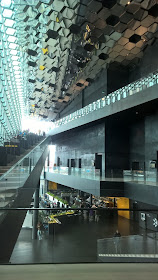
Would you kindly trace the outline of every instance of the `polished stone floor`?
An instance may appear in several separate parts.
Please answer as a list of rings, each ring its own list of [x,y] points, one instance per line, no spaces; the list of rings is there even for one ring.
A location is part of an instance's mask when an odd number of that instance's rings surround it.
[[[138,224],[134,224],[133,222],[121,217],[109,217],[107,216],[97,223],[93,221],[86,220],[80,217],[75,222],[71,223],[53,236],[46,233],[44,233],[42,240],[32,240],[32,235],[31,229],[22,229],[20,233],[16,244],[13,251],[10,261],[12,264],[29,263],[70,263],[93,262],[97,262],[97,239],[108,238],[113,237],[115,231],[118,228],[122,236],[134,235],[143,233],[143,229],[139,229]]]

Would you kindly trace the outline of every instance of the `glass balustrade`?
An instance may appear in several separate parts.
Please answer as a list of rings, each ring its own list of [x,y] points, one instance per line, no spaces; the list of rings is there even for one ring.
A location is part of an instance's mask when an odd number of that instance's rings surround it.
[[[67,167],[59,166],[61,167],[53,166],[55,167],[50,167],[46,168],[45,172],[50,172],[54,174],[63,175],[67,175],[67,176],[71,175],[77,177],[83,178],[100,181],[131,182],[135,182],[140,184],[144,184],[158,186],[158,174],[156,170],[155,171],[131,170],[114,170],[112,169],[108,170],[106,174],[104,172],[100,173],[100,169],[96,169],[92,167],[76,168],[78,167],[72,168],[74,167]]]
[[[50,192],[40,197],[40,203],[38,209],[31,207],[23,209],[17,208],[4,209],[0,209],[0,224],[4,221],[12,224],[8,227],[11,229],[5,236],[5,230],[0,232],[0,236],[4,243],[1,249],[1,264],[41,264],[52,263],[59,264],[64,263],[68,264],[79,263],[114,263],[153,262],[157,263],[158,259],[158,246],[157,219],[158,211],[155,209],[141,209],[137,211],[133,209],[123,209],[107,205],[109,201],[102,202],[102,205],[98,204],[101,198],[94,197],[92,203],[92,207],[86,201],[83,206],[82,198],[78,196],[76,192],[71,191],[70,193],[65,193],[67,200],[63,199],[60,192],[57,196],[54,192]],[[3,204],[5,207],[5,201],[14,199],[15,194],[13,193],[7,196]],[[72,197],[76,204],[67,201]],[[13,238],[13,234],[17,235],[17,239]],[[15,223],[10,223],[12,218]],[[21,222],[22,226],[17,224]]]
[[[38,145],[29,153],[21,160],[19,161],[3,175],[0,178],[0,197],[1,195],[5,197],[9,193],[14,194],[14,198],[16,198],[18,193],[19,193],[20,188],[22,187],[37,163],[44,151],[47,147],[49,143],[48,141],[49,140],[48,138],[44,140]],[[6,206],[10,207],[14,201],[16,199],[13,199],[13,200],[6,204]],[[5,206],[4,205],[0,203],[0,208]]]
[[[100,170],[96,169],[89,167],[91,168],[79,168],[63,167],[58,167],[54,166],[56,167],[49,167],[44,171],[47,171],[56,174],[67,175],[78,176],[82,178],[86,178],[96,180],[100,180]]]
[[[77,111],[55,122],[55,127],[58,127],[79,118],[91,113],[95,111],[95,110],[99,110],[111,104],[119,101],[122,99],[127,98],[132,95],[141,92],[141,91],[158,84],[158,73],[156,72],[151,74],[146,77],[140,79],[111,93],[107,96],[105,96],[102,98]]]

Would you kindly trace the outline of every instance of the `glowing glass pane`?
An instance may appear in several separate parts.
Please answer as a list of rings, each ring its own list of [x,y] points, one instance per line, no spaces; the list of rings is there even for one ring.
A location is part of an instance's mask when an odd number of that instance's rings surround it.
[[[10,7],[11,3],[11,0],[1,0],[1,6],[6,7]]]
[[[14,65],[18,65],[19,63],[19,61],[13,61],[12,64]]]
[[[6,34],[11,35],[13,35],[14,34],[16,30],[12,28],[7,28]]]
[[[3,17],[7,18],[11,18],[11,17],[13,13],[13,11],[8,9],[4,9],[3,13]]]
[[[15,21],[11,19],[6,19],[4,25],[8,27],[12,27],[14,25]]]
[[[11,43],[9,44],[9,48],[14,49],[17,47],[17,44]]]
[[[15,55],[17,54],[17,50],[12,50],[11,49],[10,54]]]
[[[14,60],[18,60],[19,57],[17,56],[12,56],[11,59]]]
[[[9,42],[13,42],[14,43],[15,42],[17,38],[14,36],[9,36],[8,39]]]
[[[13,67],[15,70],[19,70],[21,68],[19,66],[15,66]]]

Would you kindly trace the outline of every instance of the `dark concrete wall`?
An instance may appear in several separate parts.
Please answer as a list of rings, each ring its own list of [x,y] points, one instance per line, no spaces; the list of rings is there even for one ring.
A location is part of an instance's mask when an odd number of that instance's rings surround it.
[[[129,137],[130,141],[130,170],[132,167],[132,162],[139,162],[139,167],[142,171],[144,169],[145,153],[145,130],[144,119],[135,123],[130,126],[130,133]]]
[[[125,169],[129,169],[129,131],[128,127],[124,124],[118,123],[117,121],[113,122],[110,117],[106,122],[106,130],[105,151],[105,160],[106,176],[109,177],[122,177],[123,171]]]
[[[158,112],[154,114],[145,118],[145,154],[146,170],[153,171],[155,170],[153,169],[151,169],[149,165],[150,161],[153,160],[157,160],[158,142]]]
[[[150,166],[150,161],[155,160],[157,160],[158,142],[158,112],[148,116],[147,116],[143,119],[137,122],[130,126],[130,168],[132,168],[132,162],[139,162],[139,169],[144,170],[144,162],[145,164],[145,170],[150,171],[155,171],[156,173],[156,169],[151,169]]]
[[[79,165],[79,158],[81,158],[81,167],[83,168],[88,167],[94,168],[95,153],[101,153],[102,155],[102,159],[103,171],[105,168],[105,125],[103,122],[102,124],[98,124],[91,127],[83,128],[83,129],[79,131],[66,134],[66,135],[58,140],[53,140],[53,144],[56,144],[56,164],[57,162],[57,157],[60,157],[61,165],[62,166],[67,166],[67,160],[70,159],[75,159],[75,166],[78,167]]]
[[[152,72],[156,71],[158,68],[158,59],[157,55],[158,49],[158,41],[156,41],[152,46],[148,46],[148,48],[144,51],[144,55],[143,57],[134,69],[131,70],[129,74],[129,81],[131,82],[136,80],[147,75]]]

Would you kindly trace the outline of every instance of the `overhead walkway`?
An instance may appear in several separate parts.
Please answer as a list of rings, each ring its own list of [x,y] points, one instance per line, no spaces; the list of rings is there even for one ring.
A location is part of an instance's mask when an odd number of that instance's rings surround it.
[[[55,122],[54,127],[49,133],[49,135],[55,135],[87,124],[104,118],[111,115],[121,112],[139,105],[141,105],[154,100],[158,99],[158,72],[154,72],[147,76],[132,83],[128,84],[128,85],[117,90],[102,98],[71,114]]]
[[[20,230],[26,214],[26,211],[7,211],[8,208],[25,208],[30,207],[31,200],[34,192],[39,187],[39,183],[40,175],[42,171],[46,158],[49,153],[49,145],[51,141],[51,137],[47,137],[12,167],[6,173],[0,177],[0,209],[1,207],[0,216],[0,243],[1,251],[0,262],[2,256],[3,260],[8,260],[12,251]],[[10,232],[12,232],[12,240],[8,241],[10,238]]]

